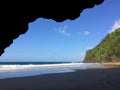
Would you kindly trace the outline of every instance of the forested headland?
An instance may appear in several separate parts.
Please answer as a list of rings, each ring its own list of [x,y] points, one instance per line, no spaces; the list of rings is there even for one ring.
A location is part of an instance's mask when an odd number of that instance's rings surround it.
[[[87,62],[89,63],[93,62],[91,63],[96,62],[120,62],[120,28],[119,28],[114,31],[115,32],[110,33],[104,38],[103,39],[97,46],[92,49],[90,49],[87,51],[83,62]]]

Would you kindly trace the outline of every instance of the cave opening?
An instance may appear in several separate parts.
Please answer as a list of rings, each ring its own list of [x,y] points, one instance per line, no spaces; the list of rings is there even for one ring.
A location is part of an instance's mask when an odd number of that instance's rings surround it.
[[[94,10],[90,10],[88,9],[84,10],[82,14],[78,18],[74,20],[70,20],[68,19],[62,22],[57,22],[51,19],[47,19],[41,18],[36,19],[35,21],[28,24],[28,30],[23,36],[23,34],[19,36],[20,37],[16,39],[12,42],[14,42],[10,47],[6,48],[6,52],[2,55],[1,59],[3,62],[6,61],[43,61],[48,62],[46,61],[69,62],[82,62],[84,59],[85,54],[87,50],[92,48],[96,45],[98,44],[98,43],[105,34],[100,35],[102,32],[97,31],[95,26],[101,26],[101,23],[100,23],[102,19],[99,18],[99,14],[97,15],[96,12],[97,13],[101,13],[98,9],[101,7],[96,7],[92,9]],[[95,37],[99,35],[101,37]],[[96,18],[93,16],[96,15]],[[92,23],[89,22],[93,21],[92,22]]]

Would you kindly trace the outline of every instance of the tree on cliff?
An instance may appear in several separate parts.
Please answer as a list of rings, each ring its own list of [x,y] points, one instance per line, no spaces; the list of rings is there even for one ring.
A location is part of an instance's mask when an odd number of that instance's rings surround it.
[[[120,28],[117,29],[113,32],[108,34],[96,47],[92,49],[87,51],[86,54],[85,58],[83,62],[120,62]]]

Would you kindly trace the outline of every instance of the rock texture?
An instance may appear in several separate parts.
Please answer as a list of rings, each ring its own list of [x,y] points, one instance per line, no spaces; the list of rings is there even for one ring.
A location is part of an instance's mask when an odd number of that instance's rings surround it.
[[[11,2],[13,1],[11,1],[1,2],[0,13],[1,13],[0,22],[1,20],[0,41],[0,54],[1,56],[4,52],[4,49],[12,44],[14,39],[18,38],[19,36],[20,35],[26,33],[26,32],[28,29],[28,23],[32,22],[38,18],[42,18],[51,19],[55,20],[57,22],[61,22],[67,19],[73,20],[80,16],[80,14],[84,9],[88,8],[92,8],[96,5],[102,4],[101,3],[105,0],[67,0],[69,1],[63,0],[52,0],[54,1],[48,0],[41,0],[38,2],[36,2],[32,0],[28,1],[30,2],[18,1]]]

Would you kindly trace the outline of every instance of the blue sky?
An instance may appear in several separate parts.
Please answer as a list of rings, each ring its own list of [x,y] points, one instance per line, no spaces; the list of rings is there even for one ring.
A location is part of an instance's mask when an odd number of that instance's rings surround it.
[[[109,33],[110,33],[120,26],[120,0],[105,0],[102,4],[94,7],[95,8],[86,9],[81,13],[80,17],[72,21],[71,20],[67,20],[62,22],[56,22],[53,20],[49,19],[49,20],[41,18],[40,18],[35,21],[31,23],[29,23],[29,29],[27,33],[23,35],[19,35],[21,36],[13,41],[15,42],[9,47],[5,49],[5,52],[0,58],[1,61],[62,61],[67,62],[82,61],[84,58],[86,50],[87,50],[94,47]]]

